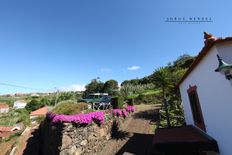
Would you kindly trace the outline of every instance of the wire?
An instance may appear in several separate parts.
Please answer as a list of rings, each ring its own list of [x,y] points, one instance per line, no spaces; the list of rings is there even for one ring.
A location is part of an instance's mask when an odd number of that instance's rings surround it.
[[[13,84],[5,83],[0,82],[0,86],[1,85],[7,86],[21,88],[26,89],[37,90],[41,90],[39,89],[30,87],[18,85]]]

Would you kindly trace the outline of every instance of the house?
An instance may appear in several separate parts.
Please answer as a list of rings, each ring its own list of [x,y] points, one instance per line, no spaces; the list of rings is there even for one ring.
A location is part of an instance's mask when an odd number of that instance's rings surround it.
[[[8,113],[9,111],[9,106],[5,103],[0,103],[0,113]]]
[[[0,138],[5,139],[5,138],[9,138],[10,136],[14,134],[20,130],[20,127],[16,126],[0,126]]]
[[[26,101],[22,100],[17,100],[19,101],[15,101],[13,105],[13,108],[17,109],[21,109],[26,107],[27,103]]]
[[[32,97],[39,97],[40,95],[36,93],[32,93],[31,96]]]
[[[45,106],[41,108],[31,112],[30,115],[30,117],[31,119],[39,117],[43,117],[44,116],[45,117],[48,112],[48,108],[49,107]]]
[[[232,125],[231,121],[232,117],[232,76],[231,71],[232,65],[232,37],[220,38],[215,37],[211,34],[205,33],[205,44],[201,51],[189,69],[183,77],[179,83],[179,87],[183,104],[186,123],[194,126],[211,136],[217,141],[220,150],[220,155],[231,155],[232,137]],[[219,153],[209,153],[208,151],[208,155],[218,155]],[[218,73],[221,72],[222,74]]]

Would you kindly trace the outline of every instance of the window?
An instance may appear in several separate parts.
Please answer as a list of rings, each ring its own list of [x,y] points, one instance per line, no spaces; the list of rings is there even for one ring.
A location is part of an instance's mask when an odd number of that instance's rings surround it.
[[[187,92],[188,92],[189,99],[192,112],[194,123],[197,126],[203,130],[206,131],[205,128],[204,120],[203,117],[200,104],[197,92],[197,87],[195,86],[189,86],[189,88]]]

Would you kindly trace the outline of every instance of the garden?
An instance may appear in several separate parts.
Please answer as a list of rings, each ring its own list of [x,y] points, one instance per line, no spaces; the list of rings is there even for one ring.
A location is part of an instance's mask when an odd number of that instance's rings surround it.
[[[112,108],[104,110],[98,110],[88,109],[88,105],[87,103],[83,103],[75,104],[71,102],[65,102],[60,104],[47,114],[47,119],[49,119],[50,120],[52,124],[61,123],[73,123],[83,127],[91,124],[94,123],[98,124],[99,126],[103,124],[107,116],[108,117],[115,117],[113,118],[121,117],[125,118],[135,111],[135,105],[134,107],[132,102],[125,104],[124,105],[124,101],[119,97],[115,97],[113,98],[112,99]]]
[[[101,110],[89,110],[85,103],[78,104],[74,104],[71,106],[62,106],[63,104],[58,105],[52,112],[48,113],[45,119],[41,124],[39,129],[40,135],[42,140],[40,145],[43,149],[45,154],[50,154],[52,150],[56,150],[62,154],[72,154],[79,151],[80,154],[91,154],[96,153],[102,150],[103,148],[112,137],[120,128],[127,119],[128,117],[130,118],[132,114],[136,110],[135,106],[127,104],[123,104],[119,102],[118,98],[114,103],[118,103],[111,109]],[[81,111],[75,112],[68,110],[74,106]],[[67,104],[71,104],[73,103],[65,103]],[[65,114],[61,112],[67,112]]]

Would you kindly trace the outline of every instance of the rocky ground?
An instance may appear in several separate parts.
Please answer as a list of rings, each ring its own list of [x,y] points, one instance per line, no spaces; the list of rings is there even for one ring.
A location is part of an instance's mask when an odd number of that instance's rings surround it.
[[[152,146],[151,148],[154,132],[152,126],[150,122],[154,119],[157,107],[158,106],[152,105],[138,105],[137,108],[136,112],[131,117],[127,119],[118,135],[112,138],[98,155],[112,155],[119,154],[117,155],[126,154],[147,155],[148,153],[149,155],[152,150]]]

